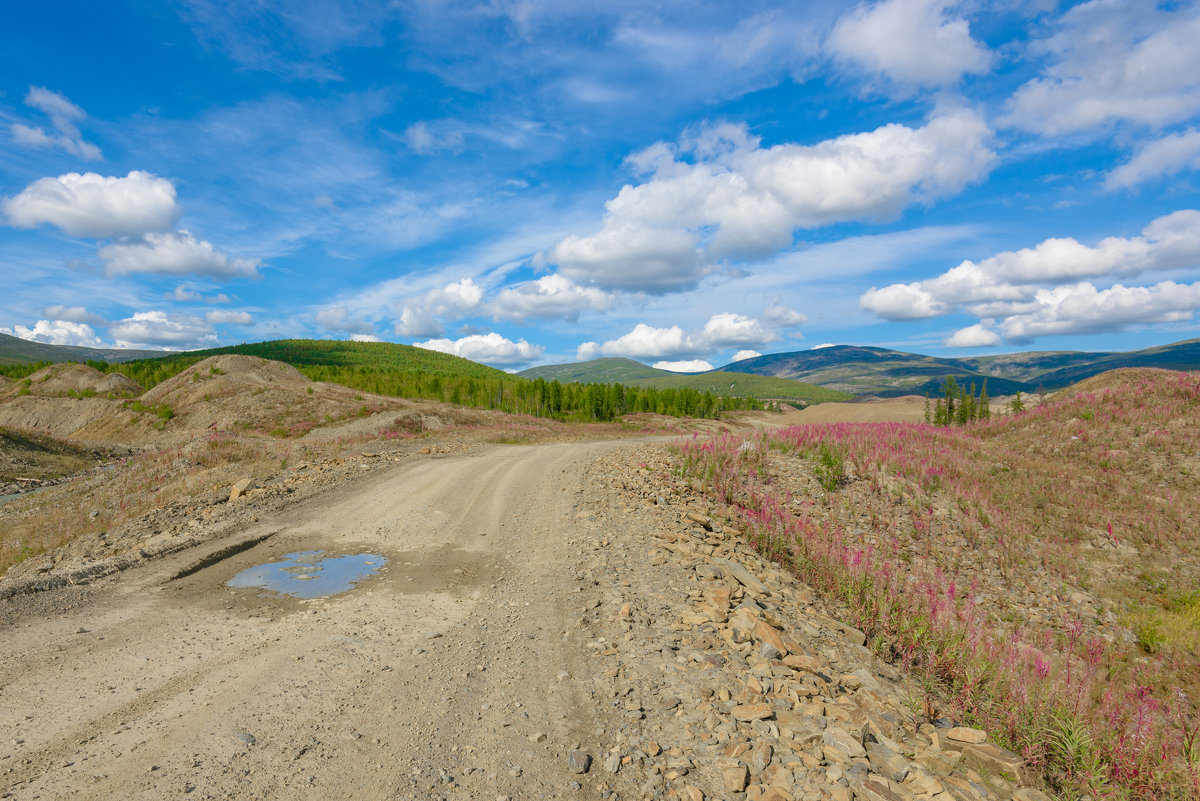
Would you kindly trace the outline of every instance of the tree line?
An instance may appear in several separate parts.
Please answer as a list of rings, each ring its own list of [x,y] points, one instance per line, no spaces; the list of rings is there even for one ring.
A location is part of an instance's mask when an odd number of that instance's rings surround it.
[[[961,425],[990,418],[990,401],[987,391],[987,381],[985,377],[979,392],[973,381],[968,388],[959,384],[953,376],[947,376],[942,387],[942,395],[931,405],[930,398],[926,396],[924,414],[925,422],[936,425]]]

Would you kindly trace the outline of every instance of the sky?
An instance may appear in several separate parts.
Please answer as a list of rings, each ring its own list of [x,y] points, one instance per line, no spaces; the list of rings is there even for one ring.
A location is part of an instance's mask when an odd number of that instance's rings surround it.
[[[943,356],[1038,350],[1131,350],[1200,336],[1200,11],[1198,3],[886,0],[862,3],[466,1],[180,0],[110,3],[9,3],[0,14],[0,332],[52,344],[179,350],[289,337],[379,340],[428,347],[507,369],[617,355],[678,371],[699,371],[751,356],[838,344],[872,345]]]

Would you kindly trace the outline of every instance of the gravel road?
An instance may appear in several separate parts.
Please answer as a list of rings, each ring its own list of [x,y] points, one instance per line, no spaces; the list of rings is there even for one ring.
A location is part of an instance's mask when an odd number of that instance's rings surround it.
[[[127,573],[76,598],[69,591],[38,601],[50,614],[11,615],[0,639],[0,794],[17,798],[158,798],[188,794],[200,798],[288,798],[571,797],[594,777],[568,770],[569,751],[594,740],[603,718],[594,711],[587,682],[592,668],[578,624],[584,589],[572,520],[579,509],[583,468],[595,455],[620,444],[585,443],[487,449],[469,455],[427,460],[359,480],[259,520],[234,538],[267,540],[179,579],[204,556],[192,550]],[[329,555],[376,553],[389,559],[382,571],[343,594],[308,602],[223,584],[237,572],[296,551],[317,549]]]
[[[923,716],[920,685],[864,647],[866,635],[831,616],[812,590],[754,552],[730,509],[709,501],[678,476],[662,443],[626,441],[483,447],[447,456],[434,452],[390,467],[380,458],[343,462],[325,489],[292,501],[268,492],[234,502],[211,538],[82,585],[14,595],[0,601],[0,798],[424,799],[599,799],[603,801],[1048,801],[1022,760],[961,721]],[[386,566],[345,593],[307,601],[226,584],[235,574],[301,551],[386,557]]]

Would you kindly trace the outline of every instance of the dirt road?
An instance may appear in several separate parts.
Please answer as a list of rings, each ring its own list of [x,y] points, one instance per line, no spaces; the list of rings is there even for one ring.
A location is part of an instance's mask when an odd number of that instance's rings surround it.
[[[941,721],[941,732],[918,715],[918,685],[864,647],[865,635],[831,616],[814,592],[756,553],[727,509],[709,502],[675,472],[661,444],[593,442],[511,447],[493,446],[363,471],[301,501],[273,506],[268,494],[231,508],[241,530],[84,586],[15,595],[0,602],[0,798],[423,799],[643,799],[789,801],[1045,801],[1019,757],[987,742],[987,733]],[[387,558],[387,566],[346,593],[307,601],[225,585],[235,574],[299,551]]]
[[[603,722],[592,708],[588,658],[578,624],[582,593],[573,525],[585,463],[614,444],[573,444],[529,447],[493,447],[472,455],[425,461],[353,483],[258,522],[239,535],[240,540],[270,535],[261,544],[178,579],[202,556],[192,551],[124,575],[52,617],[22,613],[0,632],[0,791],[5,798],[159,798],[187,794],[202,798],[568,797],[593,777],[568,771],[568,752],[592,739]],[[344,594],[310,602],[223,585],[233,574],[291,552],[318,549],[332,555],[374,552],[389,559],[382,571]],[[39,600],[52,612],[71,599]]]

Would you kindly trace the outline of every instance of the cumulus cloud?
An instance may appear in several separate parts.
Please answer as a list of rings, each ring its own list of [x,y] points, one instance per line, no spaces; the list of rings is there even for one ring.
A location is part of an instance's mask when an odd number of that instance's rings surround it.
[[[677,325],[666,328],[659,328],[640,323],[623,336],[602,343],[591,341],[581,344],[577,349],[577,359],[588,360],[603,356],[620,356],[638,359],[656,359],[672,361],[684,361],[727,348],[760,345],[775,339],[776,335],[754,318],[734,313],[721,313],[712,316],[701,330],[687,332]]]
[[[254,321],[252,315],[244,311],[222,310],[209,311],[205,315],[205,320],[212,324],[228,324],[244,326],[251,325]]]
[[[731,361],[735,362],[761,357],[762,353],[758,351],[750,349],[738,350],[733,356]]]
[[[250,278],[258,277],[257,268],[261,262],[257,259],[232,259],[216,250],[211,243],[197,239],[187,230],[165,233],[148,233],[139,239],[116,242],[99,247],[98,253],[108,275],[126,275],[136,273],[148,273],[168,275],[200,275],[227,279],[243,277]]]
[[[119,236],[136,236],[169,229],[181,213],[174,186],[167,180],[143,171],[131,171],[125,178],[101,176],[95,173],[68,173],[55,178],[47,177],[35,181],[16,196],[4,200],[3,209],[11,225],[20,228],[29,228],[48,223],[73,236],[100,238]]]
[[[719,313],[711,317],[706,323],[701,333],[701,338],[708,347],[723,347],[753,345],[769,342],[776,338],[773,333],[765,329],[759,321],[749,316],[731,313]]]
[[[713,365],[705,360],[695,360],[669,361],[660,361],[653,364],[652,366],[657,369],[680,373],[697,373],[710,371],[714,369]]]
[[[68,307],[60,305],[53,305],[45,308],[44,313],[50,320],[83,323],[91,325],[104,325],[107,321],[101,316],[91,312],[82,306]]]
[[[115,340],[118,347],[152,347],[174,348],[197,347],[215,343],[216,337],[211,324],[203,319],[195,316],[168,313],[161,311],[137,312],[131,317],[111,323],[108,328],[108,335]]]
[[[16,325],[11,328],[0,328],[0,332],[27,340],[46,344],[91,347],[104,347],[103,343],[92,327],[85,323],[62,320],[38,320],[32,328],[20,325]]]
[[[445,331],[444,327],[428,310],[406,305],[401,311],[400,318],[394,328],[395,335],[405,337],[440,337]]]
[[[894,217],[910,203],[951,195],[986,174],[995,157],[987,145],[991,134],[983,118],[969,110],[956,110],[939,113],[920,129],[893,124],[865,133],[846,135],[812,145],[781,144],[764,149],[744,126],[725,124],[703,129],[673,145],[660,143],[630,158],[631,167],[651,173],[644,183],[625,186],[607,205],[602,230],[588,236],[569,235],[546,254],[567,278],[603,288],[662,293],[686,289],[721,268],[722,261],[760,259],[792,245],[794,230],[865,218]]]
[[[472,278],[468,277],[456,282],[452,282],[441,288],[433,290],[418,298],[410,301],[401,307],[399,321],[395,327],[395,332],[398,336],[411,337],[440,337],[445,331],[438,317],[459,316],[477,309],[483,301],[485,291],[475,283]]]
[[[577,321],[582,310],[605,311],[613,305],[614,296],[596,287],[581,287],[565,277],[557,274],[551,274],[538,279],[501,290],[488,307],[494,318],[522,322],[535,318]]]
[[[85,111],[60,93],[41,87],[31,87],[25,98],[26,105],[42,112],[49,117],[52,130],[48,131],[42,128],[19,123],[12,125],[12,136],[17,143],[28,147],[58,148],[87,160],[101,159],[101,152],[98,147],[85,141],[76,123],[86,117]]]
[[[992,327],[995,322],[989,319],[956,331],[952,336],[943,340],[943,345],[948,347],[971,348],[994,346],[1000,344],[1002,338]]]
[[[541,356],[544,351],[542,346],[530,344],[523,338],[514,342],[495,332],[484,334],[469,335],[456,340],[443,338],[414,343],[416,347],[437,351],[488,364],[505,366],[525,364]]]
[[[1076,6],[1063,15],[1058,31],[1037,47],[1053,59],[1041,75],[1020,87],[1010,100],[1007,122],[1040,133],[1054,135],[1075,132],[1122,120],[1155,127],[1189,119],[1200,109],[1200,49],[1194,45],[1200,38],[1200,15],[1187,3],[1178,10],[1160,10],[1146,3],[1089,2]]]
[[[1190,129],[1184,132],[1167,136],[1153,141],[1139,149],[1128,162],[1117,167],[1108,173],[1105,179],[1105,188],[1114,189],[1134,186],[1158,177],[1175,174],[1183,171],[1200,169],[1200,130]]]
[[[351,337],[351,341],[356,342],[381,342],[382,340],[377,336],[370,334],[353,334]]]
[[[1137,237],[1109,237],[1090,247],[1070,238],[1048,239],[1032,248],[1001,253],[977,263],[968,261],[930,280],[869,290],[860,299],[860,306],[890,320],[918,319],[964,311],[984,319],[978,324],[960,330],[944,342],[949,346],[978,347],[998,344],[999,335],[1012,342],[1025,342],[1039,336],[1123,331],[1128,326],[1188,320],[1200,305],[1200,283],[1188,285],[1165,280],[1152,286],[1127,286],[1119,283],[1102,290],[1086,278],[1121,278],[1149,272],[1161,272],[1200,265],[1200,211],[1183,210],[1155,219]]]
[[[843,16],[834,28],[828,44],[835,55],[868,71],[884,74],[898,83],[922,86],[936,86],[956,83],[966,74],[981,74],[988,70],[992,59],[985,47],[971,37],[966,19],[948,17],[947,10],[954,4],[938,0],[884,0],[872,5],[862,5]]]
[[[1086,282],[1039,291],[1029,309],[1006,319],[999,325],[1006,339],[1016,342],[1025,342],[1042,335],[1084,334],[1121,331],[1133,325],[1184,321],[1192,319],[1195,311],[1200,307],[1200,282],[1185,285],[1167,281],[1148,287],[1125,287],[1119,283],[1103,291]]]
[[[654,327],[640,322],[634,329],[619,338],[601,343],[591,341],[582,343],[577,349],[577,359],[588,360],[603,356],[621,356],[633,358],[657,358],[690,355],[702,352],[703,348],[694,337],[687,334],[678,325],[667,328]]]
[[[1200,210],[1181,210],[1152,221],[1138,237],[1108,237],[1089,247],[1072,238],[1050,238],[1031,248],[1003,252],[977,263],[967,260],[934,279],[871,289],[860,298],[860,307],[889,320],[915,320],[952,313],[962,306],[981,316],[1004,316],[1019,312],[1046,284],[1062,284],[1087,278],[1132,276],[1145,272],[1175,269],[1200,264]]]
[[[349,308],[343,305],[319,310],[315,315],[315,322],[327,331],[353,334],[370,334],[374,333],[374,327],[368,322],[351,317]]]

